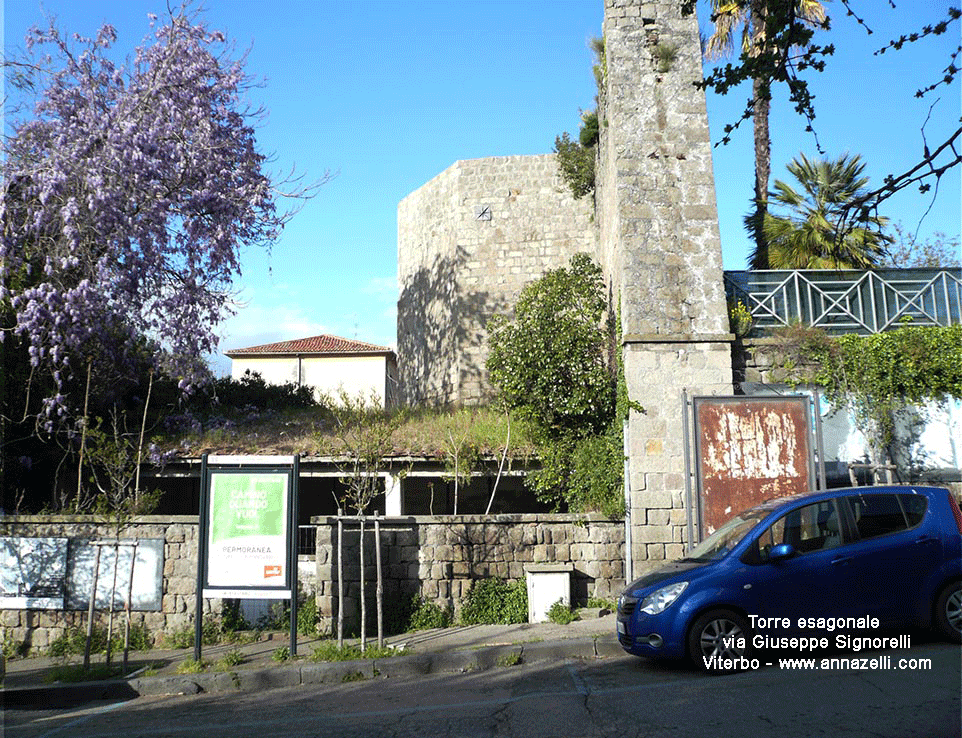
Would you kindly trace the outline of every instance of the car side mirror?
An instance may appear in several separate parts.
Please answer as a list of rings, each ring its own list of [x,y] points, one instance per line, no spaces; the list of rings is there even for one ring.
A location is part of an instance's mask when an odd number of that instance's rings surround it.
[[[796,553],[794,548],[791,544],[785,543],[774,546],[769,553],[769,561],[780,561],[791,557]]]

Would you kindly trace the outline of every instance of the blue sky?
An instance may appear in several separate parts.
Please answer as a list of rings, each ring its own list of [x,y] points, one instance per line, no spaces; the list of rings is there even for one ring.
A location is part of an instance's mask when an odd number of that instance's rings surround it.
[[[328,0],[206,0],[208,25],[224,31],[240,50],[249,49],[246,70],[264,84],[250,93],[250,103],[268,110],[258,136],[261,150],[274,155],[270,170],[282,175],[293,168],[308,181],[320,179],[327,170],[338,173],[292,220],[270,255],[255,250],[244,254],[237,315],[221,327],[223,350],[325,333],[386,345],[395,344],[397,204],[403,197],[461,158],[550,152],[557,134],[577,130],[580,109],[593,107],[595,92],[588,39],[601,33],[603,0],[387,0],[335,2]],[[827,156],[861,153],[874,183],[915,163],[923,146],[920,128],[936,98],[926,132],[929,143],[940,141],[959,124],[959,82],[916,101],[914,91],[937,80],[959,42],[958,23],[947,34],[877,57],[871,53],[897,36],[943,18],[949,2],[898,0],[894,10],[886,3],[853,1],[876,33],[869,37],[835,2],[828,5],[837,53],[813,83],[818,114],[815,125]],[[20,47],[26,29],[52,14],[61,28],[92,35],[104,20],[118,28],[118,49],[132,50],[148,32],[147,12],[163,14],[166,2],[158,0],[4,0],[5,49]],[[752,126],[745,122],[730,145],[714,148],[714,161],[725,269],[743,269],[749,245],[741,223],[753,190]],[[924,238],[937,231],[959,235],[959,169],[943,180],[935,205],[919,224],[932,199],[911,189],[886,203],[880,212]],[[783,100],[776,99],[772,119],[772,179],[786,178],[785,165],[801,151],[816,157],[815,141]],[[749,93],[736,91],[726,98],[708,95],[709,117],[714,142],[721,138],[723,126],[737,119]],[[212,362],[222,372],[228,364],[222,356]]]

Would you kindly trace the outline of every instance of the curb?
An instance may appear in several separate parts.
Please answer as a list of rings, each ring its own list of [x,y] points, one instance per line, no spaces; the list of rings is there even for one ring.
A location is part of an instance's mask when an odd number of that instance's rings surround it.
[[[260,691],[316,684],[335,684],[372,679],[420,676],[435,673],[462,673],[484,671],[516,665],[570,659],[607,658],[624,654],[618,643],[593,637],[558,641],[482,647],[472,650],[456,650],[404,655],[383,659],[364,659],[352,661],[308,663],[238,671],[137,678],[64,685],[7,689],[2,692],[3,709],[64,708],[105,700],[125,700],[143,696],[182,695]]]

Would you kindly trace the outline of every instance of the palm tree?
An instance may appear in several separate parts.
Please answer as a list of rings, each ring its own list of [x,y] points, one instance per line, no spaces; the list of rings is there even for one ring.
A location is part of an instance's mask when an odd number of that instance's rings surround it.
[[[868,178],[862,175],[865,165],[859,156],[842,155],[839,159],[814,161],[801,154],[786,167],[800,185],[800,191],[777,179],[770,195],[773,208],[779,207],[783,212],[767,212],[763,221],[765,249],[756,248],[750,258],[750,268],[755,269],[871,269],[880,263],[892,238],[881,232],[888,219],[863,211],[853,223],[849,211],[852,204],[864,194]],[[753,212],[745,216],[746,229],[754,236],[758,221]]]
[[[768,4],[766,0],[710,0],[714,33],[705,40],[704,55],[708,60],[731,56],[734,51],[734,40],[736,32],[741,28],[741,52],[756,57],[771,50],[768,44]],[[769,122],[770,100],[770,81],[754,77],[752,84],[752,116],[753,120],[755,161],[754,216],[758,223],[763,222],[766,213],[771,163]],[[826,20],[825,9],[818,0],[794,0],[794,13],[796,18],[813,27],[823,25]],[[755,228],[757,250],[764,251],[764,228]]]

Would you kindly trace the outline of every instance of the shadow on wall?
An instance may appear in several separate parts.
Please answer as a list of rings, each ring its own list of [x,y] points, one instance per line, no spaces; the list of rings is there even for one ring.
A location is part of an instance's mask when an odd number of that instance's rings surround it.
[[[453,257],[435,257],[432,266],[419,268],[402,286],[398,303],[398,357],[401,394],[405,403],[430,405],[471,404],[482,398],[487,387],[483,345],[487,335],[486,324],[493,315],[507,311],[509,307],[503,299],[495,299],[487,291],[468,291],[459,281],[465,272],[468,253],[463,246],[457,246]]]

